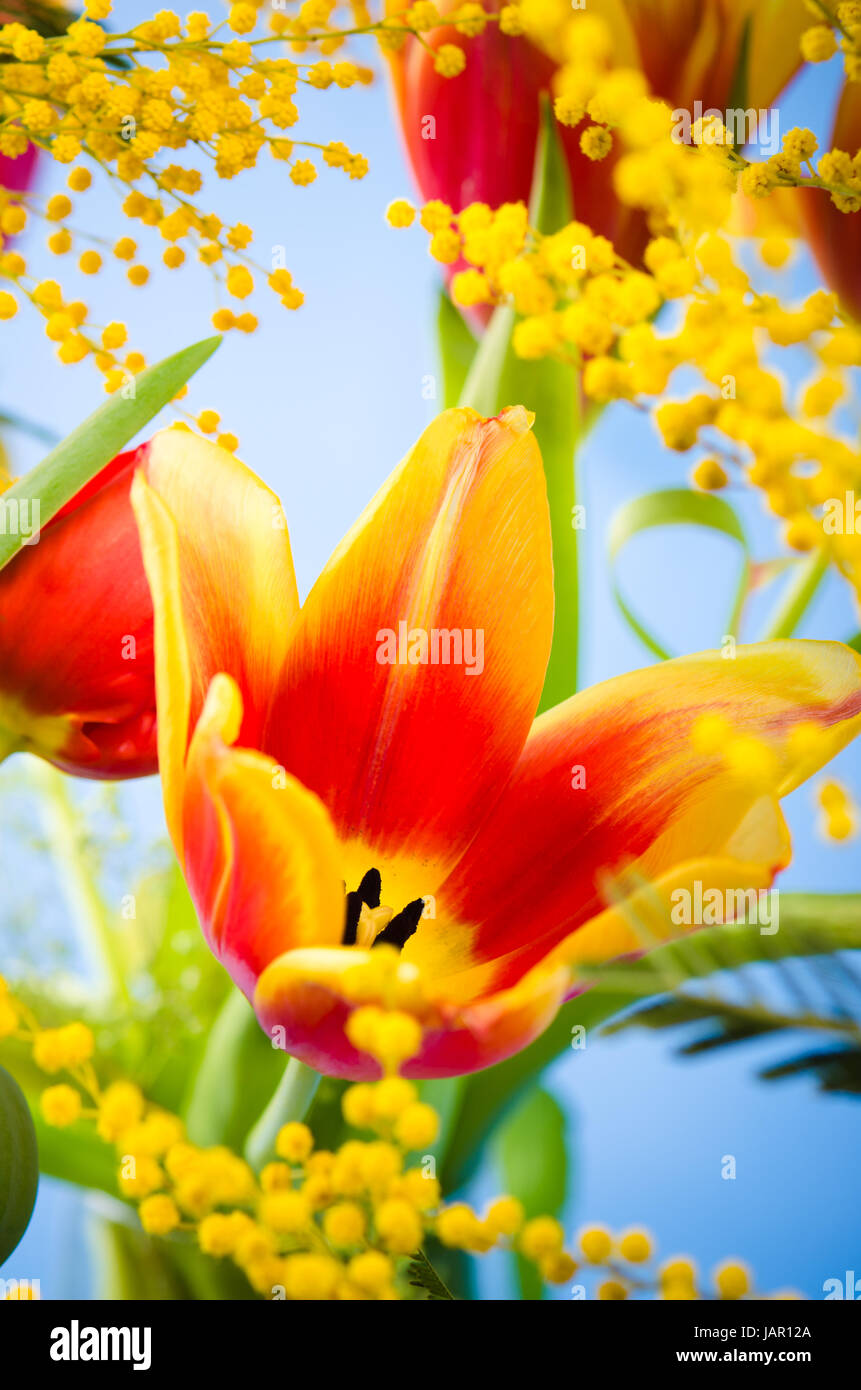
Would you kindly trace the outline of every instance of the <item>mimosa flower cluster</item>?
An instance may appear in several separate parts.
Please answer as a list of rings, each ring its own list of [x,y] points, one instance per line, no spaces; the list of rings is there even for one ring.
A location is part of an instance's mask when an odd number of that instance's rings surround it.
[[[359,181],[368,171],[368,160],[339,140],[320,143],[293,135],[304,94],[310,90],[345,89],[372,82],[373,70],[342,53],[348,39],[359,37],[387,50],[441,21],[433,4],[421,3],[399,19],[373,19],[362,1],[306,0],[287,11],[249,2],[230,5],[226,18],[164,10],[128,32],[116,32],[119,19],[109,0],[86,0],[85,13],[62,33],[48,37],[20,22],[0,25],[0,158],[12,162],[39,148],[67,170],[64,187],[45,197],[0,186],[0,311],[0,319],[12,319],[25,301],[44,317],[46,334],[64,364],[93,359],[109,392],[116,391],[143,367],[141,354],[126,351],[126,324],[92,325],[82,294],[32,275],[16,238],[36,219],[46,225],[48,250],[59,258],[75,262],[79,277],[92,277],[114,266],[134,289],[147,285],[155,254],[170,271],[199,261],[215,275],[223,301],[211,320],[217,330],[253,333],[259,320],[247,305],[258,284],[266,284],[288,311],[298,309],[305,299],[284,264],[262,264],[252,256],[253,229],[242,223],[228,225],[200,200],[210,175],[229,180],[254,168],[267,155],[296,188],[310,185],[324,166]],[[85,197],[97,170],[111,179],[132,229],[114,239],[85,232]],[[437,64],[442,75],[457,76],[466,62],[463,48],[453,43],[440,48]],[[468,4],[459,33],[476,33],[482,7]]]
[[[452,1249],[481,1254],[500,1249],[515,1251],[535,1265],[546,1282],[565,1286],[588,1271],[597,1298],[610,1301],[640,1295],[676,1300],[704,1298],[737,1299],[754,1295],[751,1274],[741,1261],[726,1261],[713,1272],[711,1289],[701,1284],[693,1261],[678,1256],[652,1268],[653,1241],[643,1229],[630,1229],[615,1235],[601,1225],[586,1226],[577,1236],[576,1255],[566,1251],[563,1225],[550,1215],[526,1218],[522,1204],[512,1196],[498,1197],[480,1214],[464,1202],[445,1205],[428,1153],[438,1134],[439,1115],[396,1070],[418,1044],[415,1021],[408,1015],[368,1008],[356,1012],[353,1032],[387,1067],[381,1081],[353,1085],[343,1094],[343,1114],[348,1126],[366,1137],[348,1139],[335,1151],[317,1149],[311,1128],[297,1120],[283,1125],[277,1134],[274,1158],[259,1171],[225,1146],[199,1147],[188,1140],[180,1118],[148,1103],[136,1083],[122,1078],[100,1086],[93,1060],[96,1039],[83,1021],[45,1029],[0,977],[0,1037],[26,1041],[39,1068],[50,1075],[66,1075],[41,1093],[44,1122],[59,1128],[88,1123],[117,1153],[119,1195],[137,1204],[141,1225],[151,1236],[196,1242],[204,1254],[233,1261],[260,1296],[276,1300],[392,1301],[411,1297],[411,1263],[430,1236]]]
[[[767,506],[781,520],[785,542],[797,552],[824,551],[861,597],[861,526],[844,514],[844,499],[861,498],[861,458],[856,441],[845,433],[838,413],[851,395],[851,370],[861,366],[861,331],[842,314],[835,295],[821,290],[793,307],[755,287],[736,232],[744,229],[738,194],[762,198],[782,187],[813,186],[848,214],[861,205],[861,154],[829,150],[812,169],[818,142],[807,128],[785,131],[780,152],[764,163],[749,163],[734,149],[722,124],[714,118],[702,123],[691,146],[673,140],[670,106],[650,97],[641,71],[610,67],[611,35],[597,18],[580,15],[569,22],[580,37],[574,56],[557,74],[556,116],[566,125],[591,120],[585,134],[594,157],[605,157],[614,142],[613,190],[621,205],[646,218],[652,234],[639,265],[623,259],[610,240],[579,220],[549,231],[531,226],[525,204],[471,204],[457,212],[438,199],[426,203],[419,214],[433,258],[452,268],[451,295],[462,308],[511,304],[517,313],[512,347],[523,358],[556,357],[580,373],[584,394],[599,405],[620,399],[651,413],[667,447],[691,456],[694,485],[716,491],[735,479],[760,488]],[[788,237],[776,231],[757,243],[765,266],[778,272],[793,255]],[[790,392],[780,366],[804,351],[810,374],[798,392]],[[665,398],[676,371],[686,366],[697,369],[698,388],[679,400]],[[410,226],[416,211],[403,199],[389,206],[388,221],[395,227]],[[654,320],[669,303],[665,330]],[[599,129],[613,134],[607,142],[588,133]]]
[[[800,45],[802,56],[806,62],[817,63],[827,61],[839,51],[842,55],[846,80],[852,82],[861,82],[861,3],[857,0],[841,0],[840,4],[825,0],[806,0],[808,10],[819,22],[810,26],[802,35]]]

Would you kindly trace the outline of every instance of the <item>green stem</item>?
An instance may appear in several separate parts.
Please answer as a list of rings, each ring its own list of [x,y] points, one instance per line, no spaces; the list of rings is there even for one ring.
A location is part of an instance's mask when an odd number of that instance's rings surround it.
[[[304,1120],[321,1079],[320,1074],[295,1057],[290,1057],[279,1085],[262,1115],[248,1136],[245,1148],[245,1156],[253,1166],[259,1167],[272,1157],[278,1131],[285,1123]]]
[[[576,454],[571,453],[570,440],[563,439],[561,447],[555,447],[542,430],[538,432],[542,449],[550,515],[555,604],[553,640],[538,711],[553,707],[570,697],[578,687],[579,614],[578,533],[574,526],[576,498]]]
[[[811,555],[799,565],[795,578],[788,584],[766,633],[765,640],[777,640],[791,637],[801,620],[815,595],[828,569],[830,556],[823,547]]]
[[[80,831],[80,818],[68,795],[64,775],[40,759],[34,759],[30,771],[32,779],[41,794],[41,814],[62,889],[86,947],[95,955],[111,993],[130,1008],[132,1002],[115,933],[94,878],[88,869],[85,843]]]

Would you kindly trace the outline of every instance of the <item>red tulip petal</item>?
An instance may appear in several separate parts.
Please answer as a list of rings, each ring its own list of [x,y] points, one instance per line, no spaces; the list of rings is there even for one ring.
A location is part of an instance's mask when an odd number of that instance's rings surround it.
[[[272,962],[259,981],[253,1002],[260,1024],[287,1051],[323,1073],[357,1080],[377,1078],[382,1072],[378,1063],[355,1048],[344,1032],[354,1005],[343,979],[368,953],[350,949],[292,951]],[[491,1065],[522,1049],[549,1025],[565,995],[569,971],[564,966],[532,972],[514,988],[464,1006],[454,1007],[440,998],[416,1013],[424,1031],[421,1051],[401,1067],[401,1074],[410,1077],[443,1077],[468,1073]]]
[[[132,776],[156,771],[152,608],[128,493],[137,452],[129,452],[114,459],[43,528],[36,544],[25,545],[0,573],[0,734],[7,745],[37,751],[71,772],[90,776]]]
[[[175,844],[181,853],[182,770],[189,740],[212,678],[220,671],[230,673],[240,687],[244,709],[241,742],[258,748],[277,674],[283,662],[298,601],[286,523],[277,497],[229,452],[187,431],[166,430],[156,436],[148,447],[132,492],[156,618],[156,674],[159,716],[159,751],[168,821]]]
[[[757,735],[774,751],[778,795],[783,795],[851,740],[861,725],[861,662],[853,652],[837,643],[782,642],[739,648],[733,661],[708,653],[671,661],[612,680],[586,691],[539,718],[507,792],[437,896],[436,920],[424,920],[403,955],[453,988],[452,975],[459,975],[459,990],[471,995],[508,985],[573,931],[606,908],[608,882],[633,866],[651,880],[694,858],[725,857],[761,863],[765,877],[787,862],[787,842],[776,809],[762,816],[762,787],[729,770],[719,755],[697,754],[691,740],[693,725],[702,713],[721,713],[737,733]],[[810,720],[824,730],[818,752],[802,761],[786,745],[793,727]]]
[[[541,458],[525,410],[515,409],[487,422],[466,409],[444,413],[427,430],[336,551],[301,610],[284,677],[263,747],[324,800],[345,843],[359,840],[383,860],[412,858],[418,871],[417,893],[431,892],[444,869],[455,861],[506,782],[527,736],[541,690],[551,637],[552,593],[549,523]],[[419,633],[413,651],[428,664],[407,662],[409,632]]]
[[[214,678],[190,747],[185,784],[184,815],[185,871],[189,888],[210,947],[239,987],[250,996],[263,969],[285,951],[308,945],[338,945],[343,931],[345,904],[335,834],[326,811],[316,797],[259,752],[232,747],[242,721],[241,699],[233,681],[224,674]]]

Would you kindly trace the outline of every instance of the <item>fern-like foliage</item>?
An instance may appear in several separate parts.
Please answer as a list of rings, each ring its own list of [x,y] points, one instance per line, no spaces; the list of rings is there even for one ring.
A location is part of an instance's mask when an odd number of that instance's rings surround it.
[[[861,945],[861,897],[793,895],[784,898],[778,932],[762,934],[755,925],[734,924],[703,929],[668,944],[636,961],[621,962],[591,973],[596,987],[627,994],[630,1007],[604,1029],[612,1033],[639,1026],[657,1030],[687,1027],[697,1030],[677,1049],[680,1055],[693,1057],[768,1036],[785,1036],[789,1053],[785,1061],[760,1068],[759,1075],[767,1081],[806,1074],[814,1077],[823,1092],[861,1095],[861,974],[856,953]],[[635,911],[628,919],[648,947],[655,943],[655,916]]]

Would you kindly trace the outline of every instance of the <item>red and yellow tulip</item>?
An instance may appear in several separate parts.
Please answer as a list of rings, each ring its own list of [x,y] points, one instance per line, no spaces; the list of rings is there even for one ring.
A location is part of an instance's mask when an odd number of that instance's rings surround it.
[[[440,199],[457,211],[476,200],[497,208],[501,203],[529,200],[539,131],[541,95],[551,90],[553,76],[581,19],[566,0],[525,0],[518,10],[527,35],[510,38],[492,21],[479,36],[464,39],[451,27],[433,29],[390,55],[390,72],[402,136],[417,185],[424,199]],[[615,65],[641,68],[653,93],[677,108],[692,109],[695,101],[724,112],[731,100],[759,109],[771,105],[800,63],[798,37],[811,20],[803,0],[637,0],[589,0],[588,16],[605,20],[612,39],[612,59]],[[619,255],[637,262],[648,237],[644,216],[620,203],[612,192],[613,155],[596,164],[580,151],[581,128],[559,127],[572,183],[574,216],[613,241]],[[438,48],[455,41],[466,50],[466,70],[456,78],[442,77],[433,66]],[[459,9],[457,0],[446,0],[436,8],[445,16]],[[390,15],[404,11],[404,0],[387,0]],[[502,0],[491,0],[483,8],[497,14]]]
[[[116,457],[60,511],[0,572],[0,755],[23,750],[37,753],[68,772],[95,778],[132,777],[157,771],[152,610],[129,493],[132,476],[143,460],[133,451]]]
[[[589,689],[535,719],[551,642],[553,599],[549,523],[542,464],[528,414],[519,406],[486,421],[469,409],[449,410],[431,424],[334,553],[303,605],[299,605],[284,517],[274,495],[232,456],[188,432],[162,432],[147,449],[132,492],[154,604],[159,750],[167,819],[207,940],[272,1036],[289,1052],[323,1072],[355,1078],[373,1074],[377,1064],[354,1046],[350,1019],[361,1005],[404,1012],[419,1024],[421,1046],[403,1070],[413,1076],[443,1076],[480,1069],[521,1049],[544,1029],[577,983],[577,967],[643,948],[611,890],[636,874],[664,904],[679,886],[765,888],[791,855],[778,798],[848,741],[861,725],[861,662],[841,644],[791,641],[739,649],[735,661],[711,652],[658,665]],[[743,756],[730,759],[691,740],[704,713],[724,717]],[[482,662],[433,661],[433,633],[457,633]],[[207,474],[203,493],[190,480],[200,469]]]
[[[856,320],[861,320],[861,224],[859,211],[843,211],[834,204],[828,194],[819,189],[802,190],[795,195],[799,200],[802,227],[827,284],[838,294],[842,304]],[[861,85],[847,81],[841,96],[829,145],[833,150],[845,152],[839,157],[846,163],[848,177],[857,177],[851,163],[861,144]]]

